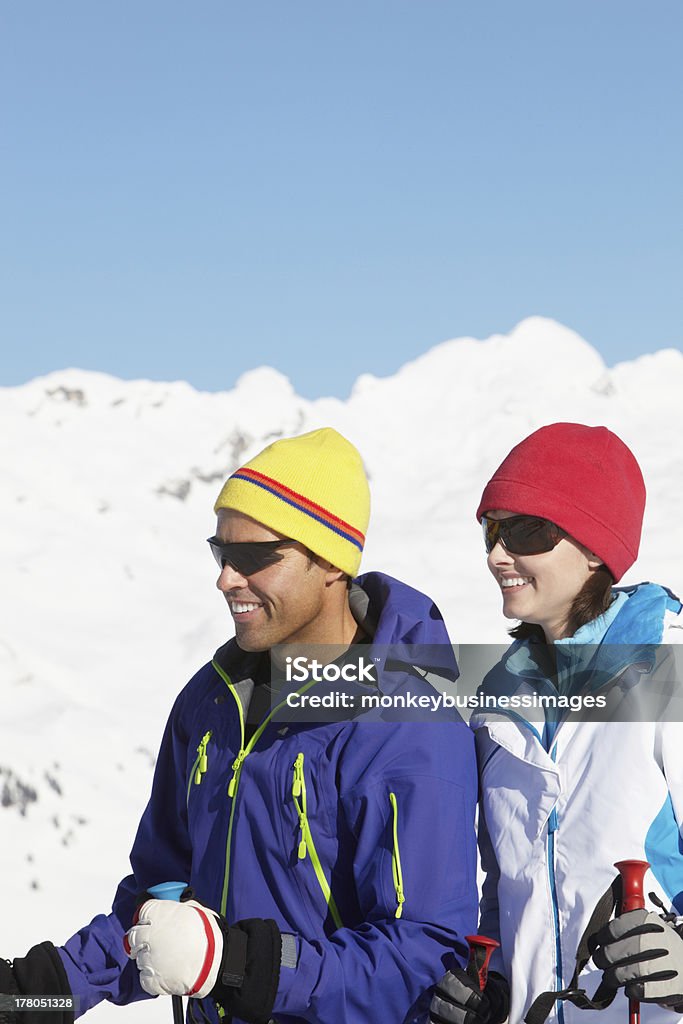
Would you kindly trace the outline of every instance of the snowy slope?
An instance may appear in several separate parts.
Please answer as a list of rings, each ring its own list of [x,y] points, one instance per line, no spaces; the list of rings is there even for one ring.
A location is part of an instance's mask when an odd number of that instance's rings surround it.
[[[126,382],[101,374],[68,369],[0,392],[1,469],[3,481],[0,544],[4,583],[0,597],[0,668],[3,698],[0,722],[0,867],[11,909],[0,917],[0,955],[17,955],[46,936],[58,942],[109,905],[116,881],[127,871],[127,853],[148,792],[150,772],[166,716],[177,690],[231,633],[223,600],[214,591],[215,570],[204,540],[213,530],[212,506],[222,479],[272,439],[325,425],[335,426],[359,445],[371,478],[373,513],[363,568],[379,568],[429,592],[441,606],[455,642],[506,642],[497,591],[487,574],[474,512],[485,480],[513,444],[542,423],[565,419],[610,426],[633,448],[647,476],[649,500],[641,558],[625,580],[655,579],[683,591],[682,502],[683,354],[669,349],[608,370],[597,353],[575,333],[549,320],[531,318],[507,335],[481,342],[467,337],[439,345],[389,378],[360,377],[348,401],[300,399],[282,375],[266,367],[247,373],[230,393],[200,394],[184,383]],[[118,1019],[168,1020],[171,1006],[160,1002],[116,1011]]]

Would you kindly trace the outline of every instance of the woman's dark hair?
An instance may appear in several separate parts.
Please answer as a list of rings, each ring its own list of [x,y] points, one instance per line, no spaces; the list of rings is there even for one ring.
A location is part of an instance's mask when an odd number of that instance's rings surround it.
[[[611,589],[615,581],[612,575],[605,565],[600,565],[588,578],[576,596],[570,608],[564,633],[568,636],[573,636],[580,627],[604,614],[612,600]],[[515,639],[522,640],[534,638],[545,642],[545,635],[541,625],[524,622],[509,630],[509,635]]]

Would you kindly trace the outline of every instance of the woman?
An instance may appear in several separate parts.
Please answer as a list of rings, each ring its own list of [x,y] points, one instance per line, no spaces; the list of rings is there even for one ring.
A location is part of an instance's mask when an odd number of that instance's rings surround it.
[[[650,702],[670,699],[675,681],[673,652],[660,646],[682,637],[680,601],[665,588],[648,583],[621,589],[613,587],[637,557],[646,491],[639,466],[627,446],[607,428],[559,422],[537,430],[511,451],[486,486],[476,514],[483,527],[489,568],[501,590],[504,616],[520,622],[511,632],[514,642],[483,682],[480,693],[524,697],[529,705],[544,694],[547,708],[477,712],[471,721],[476,737],[481,788],[480,845],[485,878],[479,932],[500,941],[483,995],[469,975],[457,969],[442,980],[432,1003],[432,1020],[459,1024],[508,1020],[520,1024],[539,994],[563,991],[572,983],[577,951],[599,899],[616,876],[615,862],[631,858],[650,861],[643,892],[653,891],[667,910],[683,914],[683,728]],[[628,1005],[619,989],[643,1000],[642,1023],[674,1021],[683,1001],[683,938],[648,902],[649,910],[635,910],[605,925],[610,910],[588,930],[599,929],[593,962],[577,983],[591,992],[604,980],[596,1003],[610,1003],[599,1015],[588,998],[547,995],[541,1011],[537,1005],[530,1019],[572,1024],[576,1021],[625,1024]],[[551,701],[589,696],[596,710],[569,717]]]

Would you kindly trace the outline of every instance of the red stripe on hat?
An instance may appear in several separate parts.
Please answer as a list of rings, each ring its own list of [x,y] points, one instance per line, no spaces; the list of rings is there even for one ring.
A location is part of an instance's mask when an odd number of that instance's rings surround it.
[[[364,534],[342,519],[334,515],[328,510],[276,480],[246,466],[233,475],[243,477],[252,477],[255,481],[266,485],[275,491],[279,491],[290,500],[294,500],[301,505],[303,510],[311,512],[328,520],[330,524],[343,529],[363,544],[365,540]]]
[[[192,989],[188,991],[187,995],[191,996],[201,989],[205,982],[210,972],[214,957],[215,951],[215,937],[207,916],[199,907],[193,907],[201,917],[207,941],[207,950],[202,967]]]

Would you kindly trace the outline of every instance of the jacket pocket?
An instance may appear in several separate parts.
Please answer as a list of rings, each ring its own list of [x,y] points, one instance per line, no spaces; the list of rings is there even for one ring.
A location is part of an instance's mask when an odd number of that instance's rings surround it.
[[[389,797],[392,810],[392,875],[394,888],[396,896],[396,901],[395,918],[401,918],[405,899],[400,853],[398,833],[398,821],[399,817],[398,806],[398,802],[395,793],[390,792]]]
[[[291,792],[299,823],[299,841],[297,851],[297,861],[309,860],[314,872],[319,887],[336,927],[341,928],[343,924],[318,854],[308,817],[306,780],[304,770],[304,754],[299,752],[292,767],[292,783]]]

